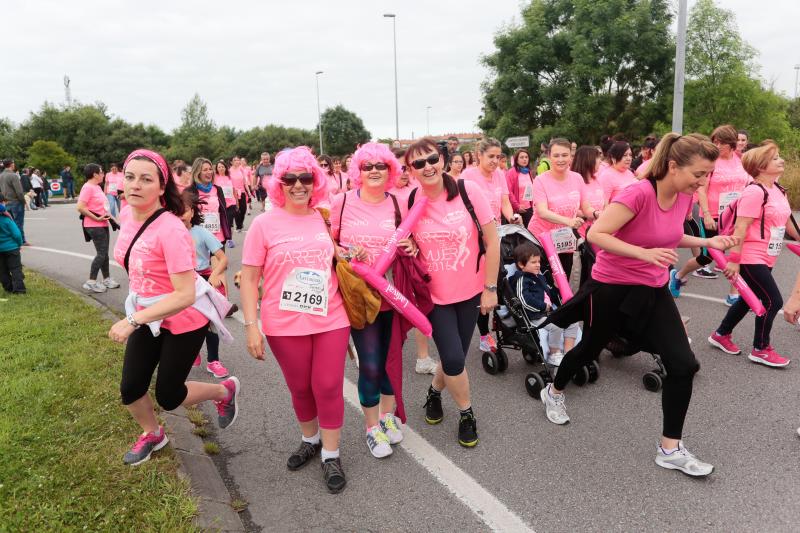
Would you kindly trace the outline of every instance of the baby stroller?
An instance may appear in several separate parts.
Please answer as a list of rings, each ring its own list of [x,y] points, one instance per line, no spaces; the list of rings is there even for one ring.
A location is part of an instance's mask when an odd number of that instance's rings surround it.
[[[667,373],[660,356],[641,346],[636,345],[621,335],[618,335],[607,344],[606,349],[615,358],[629,357],[643,351],[650,354],[656,364],[656,368],[651,371],[644,374],[642,379],[645,389],[651,392],[658,392],[662,387],[663,381],[666,377]],[[582,269],[581,274],[581,283],[588,279],[591,268],[594,265],[596,258],[595,252],[588,241],[584,240],[578,246],[578,250]]]
[[[518,244],[528,241],[541,250],[541,269],[549,285],[553,285],[552,273],[546,257],[538,240],[526,228],[511,224],[498,227],[498,232],[501,238],[501,265],[498,286],[499,307],[493,311],[492,327],[497,339],[497,350],[493,352],[482,352],[482,364],[485,371],[492,375],[505,371],[509,365],[505,349],[519,350],[527,364],[542,366],[539,371],[529,373],[525,379],[526,388],[531,397],[539,398],[539,392],[547,383],[551,382],[557,368],[547,363],[546,355],[548,349],[547,332],[533,323],[524,310],[523,306],[512,289],[507,276],[516,269],[513,251]],[[599,377],[599,366],[593,361],[581,369],[573,379],[574,383],[581,386],[587,383],[594,383]],[[560,306],[560,300],[552,303]]]

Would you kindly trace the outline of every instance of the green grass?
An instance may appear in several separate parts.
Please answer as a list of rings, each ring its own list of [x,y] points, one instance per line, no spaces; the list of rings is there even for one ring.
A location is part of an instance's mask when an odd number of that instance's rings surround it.
[[[118,400],[123,348],[106,337],[111,322],[96,309],[44,277],[28,270],[26,282],[29,294],[22,296],[0,296],[0,328],[0,377],[0,531],[195,531],[192,521],[198,507],[190,492],[188,483],[177,476],[177,460],[169,446],[138,467],[132,468],[122,464],[122,456],[141,431]]]
[[[220,453],[220,447],[217,443],[209,441],[205,441],[203,445],[204,451],[209,455],[216,455]]]

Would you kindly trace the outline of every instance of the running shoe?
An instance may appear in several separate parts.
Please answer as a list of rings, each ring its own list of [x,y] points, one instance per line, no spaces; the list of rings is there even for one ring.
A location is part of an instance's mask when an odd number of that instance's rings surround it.
[[[242,228],[237,228],[236,231],[237,233],[241,233],[242,232]]]
[[[192,365],[194,367],[199,367],[201,364],[201,354],[198,353],[198,354]]]
[[[389,443],[393,445],[400,443],[403,439],[403,435],[399,427],[399,422],[395,416],[391,413],[384,413],[380,419],[380,427],[389,439]]]
[[[791,360],[782,356],[776,352],[774,350],[770,345],[765,348],[760,350],[753,348],[748,358],[751,361],[775,368],[780,368],[788,366],[790,364]]]
[[[302,440],[301,443],[297,450],[291,454],[287,462],[287,468],[291,471],[295,471],[306,465],[309,461],[319,453],[321,446],[320,442],[313,444]]]
[[[225,400],[214,401],[218,414],[218,424],[221,429],[229,428],[236,420],[238,413],[238,397],[241,386],[239,381],[236,377],[232,377],[220,383],[229,391],[228,395]]]
[[[429,357],[425,357],[427,358],[417,359],[415,366],[415,372],[418,374],[435,374],[438,365],[436,361]]]
[[[326,486],[330,493],[338,493],[346,487],[346,478],[339,457],[325,460],[322,463],[323,474]]]
[[[226,315],[226,319],[230,317],[239,310],[238,305],[234,303],[231,307]]]
[[[169,441],[162,426],[158,426],[160,435],[156,436],[153,432],[151,432],[140,435],[133,447],[124,455],[123,459],[124,463],[131,466],[135,466],[148,461],[152,453],[164,447]]]
[[[675,450],[669,453],[665,452],[660,445],[657,448],[657,454],[655,460],[656,464],[667,469],[678,470],[689,476],[698,477],[703,477],[712,473],[714,468],[711,464],[705,463],[699,460],[685,448],[682,441],[679,441],[679,447]]]
[[[739,300],[740,296],[736,295],[727,295],[725,301],[725,305],[729,307],[733,305]]]
[[[720,335],[715,331],[708,338],[708,342],[713,346],[718,348],[726,353],[733,355],[739,355],[741,352],[740,348],[732,341],[731,334],[725,335]]]
[[[228,239],[230,240],[227,240],[227,247],[230,248],[235,248],[235,243],[232,239]]]
[[[702,268],[696,270],[692,272],[692,275],[699,278],[708,279],[718,279],[718,274],[712,271]]]
[[[440,423],[443,418],[443,412],[441,400],[441,392],[437,391],[430,387],[427,394],[426,401],[423,407],[426,408],[425,419],[428,424],[433,425]]]
[[[674,269],[670,269],[669,278],[669,288],[670,292],[674,298],[680,297],[682,285],[683,287],[686,283],[686,280],[683,280],[678,277],[678,270]]]
[[[564,357],[564,353],[558,351],[550,352],[546,357],[546,361],[550,366],[558,367],[562,361]]]
[[[563,393],[556,395],[551,395],[552,384],[548,384],[540,393],[540,397],[546,409],[546,415],[549,421],[559,425],[567,424],[570,420],[565,407],[565,398]]]
[[[86,290],[92,292],[99,293],[103,293],[107,290],[106,286],[101,283],[94,281],[89,280],[84,283],[82,287]]]
[[[392,450],[389,439],[382,429],[380,424],[376,424],[367,430],[366,435],[366,443],[372,455],[377,458],[383,458],[392,454]]]
[[[206,370],[216,378],[221,379],[228,377],[229,373],[227,369],[223,366],[221,362],[217,360],[207,364]]]
[[[109,277],[110,278],[105,278],[103,282],[106,288],[111,289],[119,288],[120,287],[120,283],[119,283],[115,280],[114,279]]]
[[[495,340],[490,333],[486,335],[480,337],[479,351],[483,352],[497,352],[497,345]]]
[[[474,415],[471,409],[466,412],[461,412],[458,431],[458,441],[461,446],[470,448],[476,446],[478,442],[478,438],[476,422]]]

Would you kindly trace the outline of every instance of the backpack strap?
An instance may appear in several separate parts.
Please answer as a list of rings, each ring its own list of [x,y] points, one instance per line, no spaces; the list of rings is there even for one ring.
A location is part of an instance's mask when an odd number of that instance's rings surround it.
[[[481,257],[486,253],[483,230],[480,224],[474,209],[474,207],[467,193],[465,183],[463,179],[457,179],[457,186],[463,203],[474,223],[477,229],[478,238],[479,252],[476,263],[476,272],[479,271]]]
[[[761,207],[760,234],[760,238],[764,240],[765,230],[765,207],[768,201],[768,192],[764,186],[754,181],[750,183],[755,185],[762,189],[763,195],[763,199]]]
[[[393,193],[386,193],[392,200],[394,209],[395,225],[395,229],[399,226],[402,220],[401,214],[399,206],[397,199]]]
[[[343,214],[347,196],[347,191],[343,195],[343,199],[341,208],[340,212],[339,223],[339,227],[340,229],[339,234],[341,233],[341,229],[343,224]],[[334,241],[336,245],[341,246],[338,236]],[[328,220],[329,232],[330,230],[330,223]]]
[[[418,190],[418,188],[414,188],[411,192],[408,198],[408,209],[410,210],[414,203],[416,194]]]
[[[165,208],[160,208],[153,213],[143,224],[133,238],[125,254],[124,259],[124,267],[127,273],[129,269],[129,260],[132,249],[134,245],[150,224],[156,220],[160,215],[167,211]]]

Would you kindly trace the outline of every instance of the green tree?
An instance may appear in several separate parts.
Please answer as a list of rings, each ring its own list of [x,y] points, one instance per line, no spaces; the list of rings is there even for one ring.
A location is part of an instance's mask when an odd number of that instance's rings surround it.
[[[366,129],[361,118],[341,105],[326,109],[322,114],[321,119],[323,143],[326,154],[341,155],[354,152],[358,144],[368,142],[371,138],[371,134]]]
[[[17,159],[22,157],[22,151],[17,141],[16,134],[16,129],[10,120],[3,118],[0,121],[0,158],[10,158]]]
[[[663,114],[671,92],[673,46],[670,34],[671,14],[667,0],[532,0],[522,11],[522,23],[504,28],[494,36],[496,51],[482,59],[493,75],[483,85],[483,113],[477,124],[488,134],[503,139],[509,136],[532,134],[536,143],[554,134],[565,135],[586,142],[596,142],[603,133],[624,132],[633,137],[644,135]]]
[[[28,149],[27,166],[34,167],[47,172],[51,176],[56,176],[66,165],[70,165],[75,170],[77,166],[75,158],[64,150],[57,142],[53,141],[37,140]],[[78,171],[73,174],[79,174]]]
[[[180,159],[189,162],[193,161],[196,157],[204,157],[213,159],[219,157],[229,157],[229,148],[232,130],[229,128],[220,130],[209,116],[207,105],[196,93],[181,111],[181,125],[173,132],[171,144],[165,155],[169,160]]]

